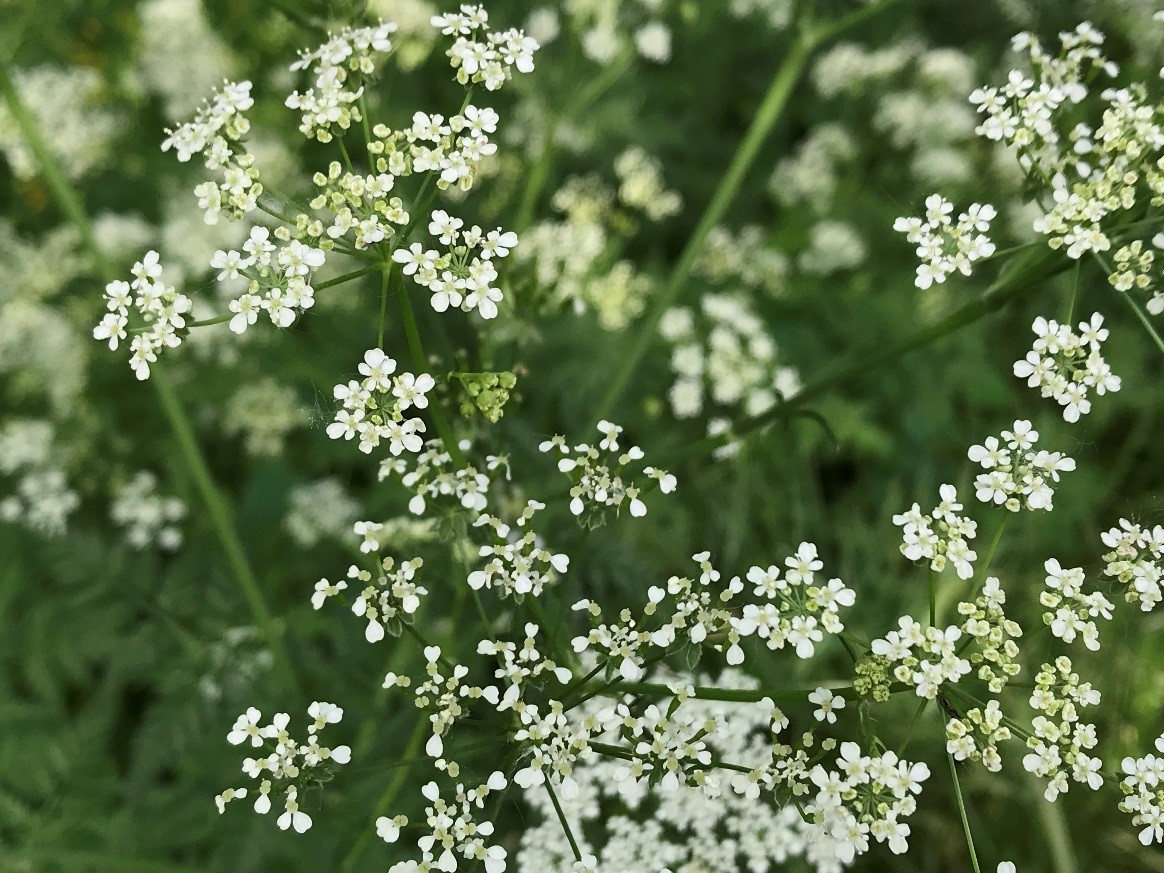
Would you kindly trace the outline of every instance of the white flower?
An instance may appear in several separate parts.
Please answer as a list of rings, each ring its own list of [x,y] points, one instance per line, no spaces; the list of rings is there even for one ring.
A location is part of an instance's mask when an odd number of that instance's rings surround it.
[[[259,722],[262,716],[258,709],[251,707],[237,719],[233,728],[226,738],[232,745],[238,745],[249,739],[254,747],[262,746],[262,737],[259,730]]]
[[[831,724],[837,721],[836,712],[844,708],[845,704],[844,698],[834,695],[828,688],[820,687],[808,695],[808,701],[818,706],[813,715],[819,721],[826,721]]]

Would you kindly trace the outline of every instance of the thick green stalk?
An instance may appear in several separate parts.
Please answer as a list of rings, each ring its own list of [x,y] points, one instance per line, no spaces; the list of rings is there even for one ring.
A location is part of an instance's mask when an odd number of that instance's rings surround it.
[[[764,142],[779,120],[811,56],[817,48],[849,29],[901,1],[882,0],[864,7],[832,22],[805,26],[794,40],[776,73],[752,122],[679,258],[645,318],[638,324],[633,342],[596,409],[590,429],[614,410],[627,388],[643,357],[656,337],[658,324],[665,312],[675,303],[710,232],[721,221],[738,193]]]
[[[622,356],[620,367],[612,379],[593,416],[590,429],[613,410],[625,392],[644,355],[656,337],[658,323],[666,311],[675,303],[710,232],[721,220],[738,192],[762,145],[780,117],[802,73],[815,44],[805,37],[798,37],[793,43],[772,80],[764,99],[709,203],[647,315],[637,326],[634,339],[628,352]]]
[[[202,873],[206,868],[173,863],[169,861],[130,857],[121,848],[117,852],[73,851],[65,849],[30,849],[9,852],[6,848],[0,855],[0,870],[43,870],[47,868],[65,870],[81,870],[106,873]]]
[[[937,627],[937,585],[939,574],[930,567],[928,574],[929,623],[931,627]]]
[[[302,0],[262,0],[293,23],[302,28],[321,37],[328,34],[327,28],[313,20],[298,7],[302,5]]]
[[[377,347],[383,350],[387,318],[387,307],[391,270],[391,266],[385,265],[381,270],[380,302],[377,341]],[[399,292],[403,295],[408,293],[402,287]]]
[[[1044,831],[1050,851],[1054,873],[1078,873],[1079,869],[1076,859],[1070,829],[1061,803],[1048,803],[1043,796],[1042,785],[1037,778],[1030,776],[1031,789],[1041,825]]]
[[[372,819],[385,815],[403,787],[411,765],[426,759],[418,757],[418,753],[425,738],[429,724],[427,718],[418,717],[412,733],[402,753],[402,761],[398,763],[396,772],[376,804]],[[360,836],[343,858],[339,868],[343,873],[350,873],[362,855],[374,831],[370,827],[364,826]]]
[[[794,396],[775,405],[761,414],[744,419],[727,432],[718,436],[708,437],[668,453],[660,461],[665,463],[707,453],[777,420],[786,418],[834,388],[864,375],[874,368],[897,359],[971,324],[1034,291],[1038,282],[1054,275],[1066,268],[1065,260],[1049,249],[1039,249],[1011,263],[1012,269],[1002,276],[979,298],[967,304],[939,322],[919,330],[894,343],[878,346],[858,353],[811,381]]]
[[[407,288],[401,287],[398,294],[401,304],[402,319],[414,367],[418,373],[426,372],[427,362]],[[467,461],[457,441],[454,433],[438,402],[431,402],[428,409],[439,436],[453,461],[461,468],[467,466]]]
[[[1122,298],[1131,309],[1159,350],[1164,354],[1164,340],[1157,331],[1145,312],[1141,309],[1130,292],[1117,292],[1117,295]],[[1101,255],[1097,252],[1092,252],[1093,257],[1105,272],[1105,275],[1111,275],[1113,271],[1111,264]]]
[[[545,782],[545,786],[550,797],[556,815],[569,843],[571,850],[576,861],[581,862],[582,858],[581,851],[552,784],[552,779],[548,777]]]
[[[614,60],[580,92],[575,100],[560,113],[551,112],[546,127],[546,135],[537,159],[527,177],[512,227],[519,235],[531,225],[539,197],[549,178],[556,152],[555,139],[558,128],[564,120],[578,118],[618,80],[630,66],[632,56],[628,53]]]
[[[802,701],[824,682],[809,687],[780,689],[731,689],[695,686],[693,697],[697,699],[736,702],[757,702],[767,698],[777,701]],[[673,696],[674,692],[666,684],[618,681],[609,688],[609,693],[617,695],[628,694],[638,694],[664,696]],[[851,684],[829,688],[835,695],[853,700],[859,696]]]
[[[957,771],[957,766],[952,754],[947,753],[947,758],[952,779],[957,802],[967,844],[971,862],[974,873],[982,873],[978,861],[967,814],[965,801],[963,796]]]
[[[281,670],[293,688],[298,684],[287,650],[248,561],[230,515],[229,506],[213,479],[192,427],[161,365],[152,364],[150,381],[197,489],[205,505],[213,528],[223,550],[229,569],[244,597],[255,621]],[[34,119],[15,90],[7,66],[0,64],[0,92],[62,211],[77,230],[98,274],[107,282],[117,279],[112,266],[100,248],[91,223],[80,198],[59,167]]]

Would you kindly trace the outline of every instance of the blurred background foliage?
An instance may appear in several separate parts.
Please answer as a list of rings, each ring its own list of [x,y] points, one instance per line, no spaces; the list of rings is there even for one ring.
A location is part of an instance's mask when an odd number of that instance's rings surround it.
[[[0,871],[386,870],[390,848],[367,838],[377,800],[407,771],[387,767],[405,756],[415,711],[378,689],[384,673],[418,657],[405,639],[369,648],[346,616],[309,609],[311,585],[350,563],[354,518],[401,519],[407,494],[376,479],[374,463],[323,436],[330,391],[375,337],[375,277],[337,289],[291,331],[253,330],[240,343],[221,326],[194,337],[169,370],[294,663],[299,690],[275,671],[154,394],[88,335],[101,310],[100,280],[8,116],[0,115],[0,429],[18,420],[51,422],[49,461],[80,501],[55,536],[16,520],[0,524]],[[901,560],[890,516],[951,480],[965,492],[973,478],[964,448],[1023,416],[1079,462],[1048,516],[1014,518],[993,565],[1012,588],[1040,585],[1045,557],[1098,571],[1101,533],[1122,517],[1161,522],[1161,363],[1097,271],[1083,267],[1077,313],[1103,312],[1112,326],[1109,359],[1125,386],[1070,429],[1009,372],[1028,347],[1033,317],[1062,315],[1075,275],[1067,272],[975,324],[825,392],[803,416],[764,431],[731,459],[689,458],[674,468],[681,487],[642,522],[579,531],[560,503],[550,507],[555,548],[573,557],[564,595],[630,604],[705,548],[728,574],[784,557],[803,539],[817,542],[827,567],[859,592],[853,630],[874,637],[925,601],[924,572]],[[1015,172],[973,135],[968,89],[1006,75],[1010,35],[1026,28],[1048,37],[1086,18],[1109,35],[1108,52],[1135,78],[1155,75],[1162,41],[1148,0],[998,0],[969,4],[908,0],[887,13],[818,52],[727,214],[728,229],[758,228],[740,257],[761,277],[701,266],[682,290],[681,305],[724,291],[745,294],[789,367],[804,381],[945,316],[986,288],[999,264],[921,293],[912,285],[913,251],[890,227],[936,189],[959,205],[988,200],[1000,208],[999,248],[1030,239]],[[305,21],[360,21],[364,4],[250,0],[2,0],[3,59],[97,226],[100,242],[121,273],[150,246],[213,302],[209,254],[239,237],[237,225],[204,226],[190,192],[199,171],[159,151],[162,134],[225,76],[255,81],[254,152],[284,190],[302,195],[327,152],[301,139],[283,102],[294,52],[320,41]],[[496,98],[505,136],[493,176],[463,207],[485,225],[556,221],[552,193],[588,174],[617,189],[616,159],[634,146],[655,159],[684,208],[661,220],[611,209],[607,256],[632,263],[649,296],[684,247],[792,39],[779,2],[606,3],[621,35],[658,19],[672,31],[670,59],[659,64],[622,45],[606,64],[589,57],[585,35],[602,3],[560,0],[558,35],[538,54],[536,71]],[[532,306],[546,291],[529,265],[506,278],[516,306],[486,330],[420,313],[441,364],[522,369],[515,398],[498,426],[460,423],[490,450],[508,451],[516,483],[531,497],[561,488],[536,443],[555,432],[577,442],[627,343],[627,334],[569,306]],[[252,814],[217,815],[211,797],[234,778],[238,755],[223,735],[246,705],[295,712],[319,697],[342,705],[355,760],[326,791],[309,834],[288,834]],[[997,779],[971,769],[965,778],[982,855],[1015,859],[1021,871],[1164,870],[1160,854],[1141,849],[1112,791],[1072,792],[1049,811],[1020,773]],[[1145,750],[1162,728],[1164,677],[1158,617],[1121,612],[1102,655],[1083,662],[1104,676],[1107,760]],[[432,13],[421,0],[369,0],[367,14],[402,22],[402,47],[371,95],[376,119],[406,120],[417,108],[451,112],[457,99],[444,57],[414,24]],[[652,459],[705,436],[707,416],[678,420],[666,401],[672,377],[663,340],[648,355],[614,417]],[[937,765],[907,858],[873,852],[858,869],[968,870],[952,796]],[[187,506],[180,549],[135,548],[110,508],[140,470]],[[437,540],[425,547],[431,589],[450,594],[432,635],[465,639],[460,558]],[[914,707],[907,701],[878,708],[878,728],[899,739]],[[506,26],[531,20],[530,3],[498,0],[487,7]],[[18,493],[22,472],[0,458],[0,497]],[[776,681],[793,682],[802,666],[780,657],[769,668]],[[936,721],[917,752],[941,764]],[[404,551],[438,532],[398,526]],[[842,651],[812,665],[848,675]],[[501,827],[517,833],[523,811],[507,807]],[[846,4],[820,1],[817,16],[840,15]],[[399,325],[391,325],[388,349],[404,347]],[[942,595],[948,608],[963,591],[952,581]],[[982,512],[984,545],[999,518]],[[404,791],[395,807],[408,812],[416,792]]]

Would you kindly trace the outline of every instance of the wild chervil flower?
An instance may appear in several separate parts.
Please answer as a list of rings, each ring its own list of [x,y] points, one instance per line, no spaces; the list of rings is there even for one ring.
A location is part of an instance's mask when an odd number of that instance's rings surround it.
[[[1015,420],[1012,431],[1003,431],[1000,438],[988,437],[982,445],[974,445],[968,451],[968,458],[987,470],[975,479],[976,495],[980,501],[1004,506],[1014,513],[1025,507],[1030,510],[1051,510],[1055,486],[1062,472],[1069,472],[1075,470],[1075,461],[1061,453],[1033,449],[1039,437],[1028,420]]]
[[[410,409],[425,409],[428,405],[427,393],[436,385],[430,374],[395,373],[397,362],[378,348],[367,351],[359,368],[363,380],[336,385],[333,392],[335,399],[341,402],[343,408],[336,413],[334,422],[327,427],[329,438],[350,440],[358,436],[360,452],[369,453],[383,441],[387,441],[392,455],[399,455],[404,452],[419,453],[422,449],[426,425],[420,418],[404,415]]]
[[[1036,338],[1033,348],[1023,360],[1015,362],[1013,369],[1015,376],[1025,379],[1030,387],[1038,388],[1042,396],[1054,398],[1062,407],[1064,420],[1073,423],[1090,411],[1089,391],[1100,395],[1120,390],[1121,379],[1113,373],[1100,352],[1101,343],[1107,339],[1108,332],[1099,313],[1094,313],[1089,321],[1080,323],[1078,334],[1066,325],[1039,316],[1032,325]]]
[[[308,727],[308,739],[303,742],[292,739],[287,730],[291,718],[285,713],[277,713],[269,724],[260,726],[261,714],[256,708],[250,708],[237,719],[227,738],[232,745],[247,743],[254,749],[262,748],[267,754],[261,758],[245,758],[242,768],[244,773],[259,783],[254,809],[258,814],[267,814],[272,808],[274,799],[283,801],[283,811],[277,818],[277,826],[284,830],[292,828],[300,834],[311,828],[312,818],[300,808],[300,793],[330,780],[332,764],[342,765],[349,762],[352,752],[346,744],[330,748],[319,744],[319,734],[327,725],[339,723],[344,711],[330,703],[315,701],[308,708],[308,715],[312,720]],[[221,814],[230,801],[247,797],[252,791],[244,787],[228,789],[215,798]]]
[[[903,528],[903,542],[899,548],[902,554],[910,560],[928,560],[932,571],[942,573],[948,561],[954,566],[960,579],[969,579],[973,574],[973,563],[978,555],[969,548],[968,541],[976,536],[977,524],[973,520],[958,514],[963,509],[953,485],[945,484],[940,487],[941,503],[928,515],[922,515],[916,502],[907,513],[893,515],[893,522]]]
[[[921,264],[917,267],[915,285],[920,289],[928,289],[934,283],[942,283],[955,271],[970,276],[973,263],[994,254],[995,247],[986,234],[997,212],[988,204],[973,204],[954,221],[952,217],[953,205],[938,194],[933,194],[925,200],[926,211],[924,217],[900,217],[894,221],[893,230],[906,234],[907,241],[916,244]]]

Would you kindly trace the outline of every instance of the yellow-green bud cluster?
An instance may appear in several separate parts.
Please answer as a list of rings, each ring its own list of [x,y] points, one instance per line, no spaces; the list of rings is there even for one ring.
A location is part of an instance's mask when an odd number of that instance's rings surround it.
[[[461,413],[467,417],[479,413],[492,423],[496,423],[502,416],[511,391],[516,386],[517,376],[511,372],[458,373],[453,374],[460,382],[465,395],[461,404]]]
[[[862,698],[869,699],[879,702],[886,702],[890,695],[890,685],[889,660],[883,656],[868,654],[860,659],[855,666],[856,677],[853,682],[853,687]]]

